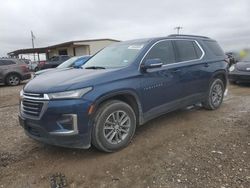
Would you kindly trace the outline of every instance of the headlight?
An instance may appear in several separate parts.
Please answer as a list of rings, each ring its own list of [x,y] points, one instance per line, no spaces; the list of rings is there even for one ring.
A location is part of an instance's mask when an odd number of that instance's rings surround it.
[[[88,87],[86,88],[75,90],[67,91],[63,92],[53,93],[48,94],[49,98],[52,99],[64,99],[75,98],[79,98],[83,96],[85,94],[92,90],[92,87]]]
[[[231,72],[235,70],[235,65],[232,65],[229,69],[230,73]]]
[[[22,100],[23,98],[23,88],[20,92],[20,94],[19,99]]]
[[[20,92],[20,97],[23,97],[23,88]]]

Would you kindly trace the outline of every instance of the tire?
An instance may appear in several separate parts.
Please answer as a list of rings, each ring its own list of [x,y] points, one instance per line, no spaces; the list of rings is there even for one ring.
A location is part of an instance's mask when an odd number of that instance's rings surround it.
[[[123,148],[127,146],[130,142],[134,135],[136,128],[136,117],[134,112],[132,108],[128,104],[118,100],[111,100],[103,103],[97,111],[94,117],[92,133],[92,144],[98,149],[105,152],[114,152]],[[120,121],[116,122],[117,119],[120,119]]]
[[[35,67],[34,71],[36,72],[40,70],[40,68],[39,67]]]
[[[214,110],[218,109],[223,101],[225,88],[224,84],[222,80],[218,78],[214,78],[216,79],[213,79],[210,85],[210,87],[205,101],[202,103],[204,108],[210,110]]]
[[[15,86],[19,85],[21,80],[19,75],[17,74],[9,74],[6,78],[6,84],[10,86]]]

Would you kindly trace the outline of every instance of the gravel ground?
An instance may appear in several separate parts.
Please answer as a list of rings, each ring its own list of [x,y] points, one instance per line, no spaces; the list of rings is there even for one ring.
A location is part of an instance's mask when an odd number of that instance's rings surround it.
[[[0,187],[11,187],[15,188],[24,187],[50,187],[51,179],[60,181],[60,177],[66,181],[67,187],[164,187],[179,188],[186,187],[199,187],[204,188],[208,187],[225,188],[229,187],[250,188],[250,86],[240,86],[234,85],[229,87],[229,94],[226,98],[221,108],[215,111],[207,111],[198,107],[176,111],[160,117],[149,122],[137,130],[135,137],[130,145],[121,151],[111,154],[102,153],[94,149],[82,150],[60,148],[39,143],[27,137],[18,123],[18,102],[19,92],[24,85],[16,87],[0,86],[0,130],[1,134],[0,141]]]

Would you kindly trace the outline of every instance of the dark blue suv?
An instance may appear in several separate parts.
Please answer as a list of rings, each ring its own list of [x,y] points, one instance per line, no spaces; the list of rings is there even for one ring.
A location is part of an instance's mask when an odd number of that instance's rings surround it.
[[[150,120],[165,113],[197,103],[202,103],[205,108],[212,110],[217,109],[222,103],[227,83],[227,66],[224,53],[215,40],[206,37],[187,35],[171,35],[167,37],[133,40],[114,44],[105,48],[89,59],[81,69],[72,69],[39,76],[30,81],[21,92],[20,113],[19,120],[27,135],[39,141],[59,146],[79,148],[88,148],[92,145],[105,152],[112,152],[120,149],[128,145],[134,135],[137,126],[141,125]]]

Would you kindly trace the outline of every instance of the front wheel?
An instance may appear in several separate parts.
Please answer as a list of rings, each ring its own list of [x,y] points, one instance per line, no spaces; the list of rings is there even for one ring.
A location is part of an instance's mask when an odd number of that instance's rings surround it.
[[[210,110],[214,110],[220,107],[220,106],[223,101],[225,88],[224,84],[222,80],[218,78],[215,78],[211,83],[208,94],[206,99],[207,100],[203,102],[203,107]]]
[[[109,152],[113,152],[123,148],[127,146],[131,140],[134,135],[136,127],[136,117],[134,112],[132,108],[128,104],[121,101],[115,100],[114,100],[103,103],[97,111],[94,118],[92,134],[92,144],[98,149],[102,151]]]

